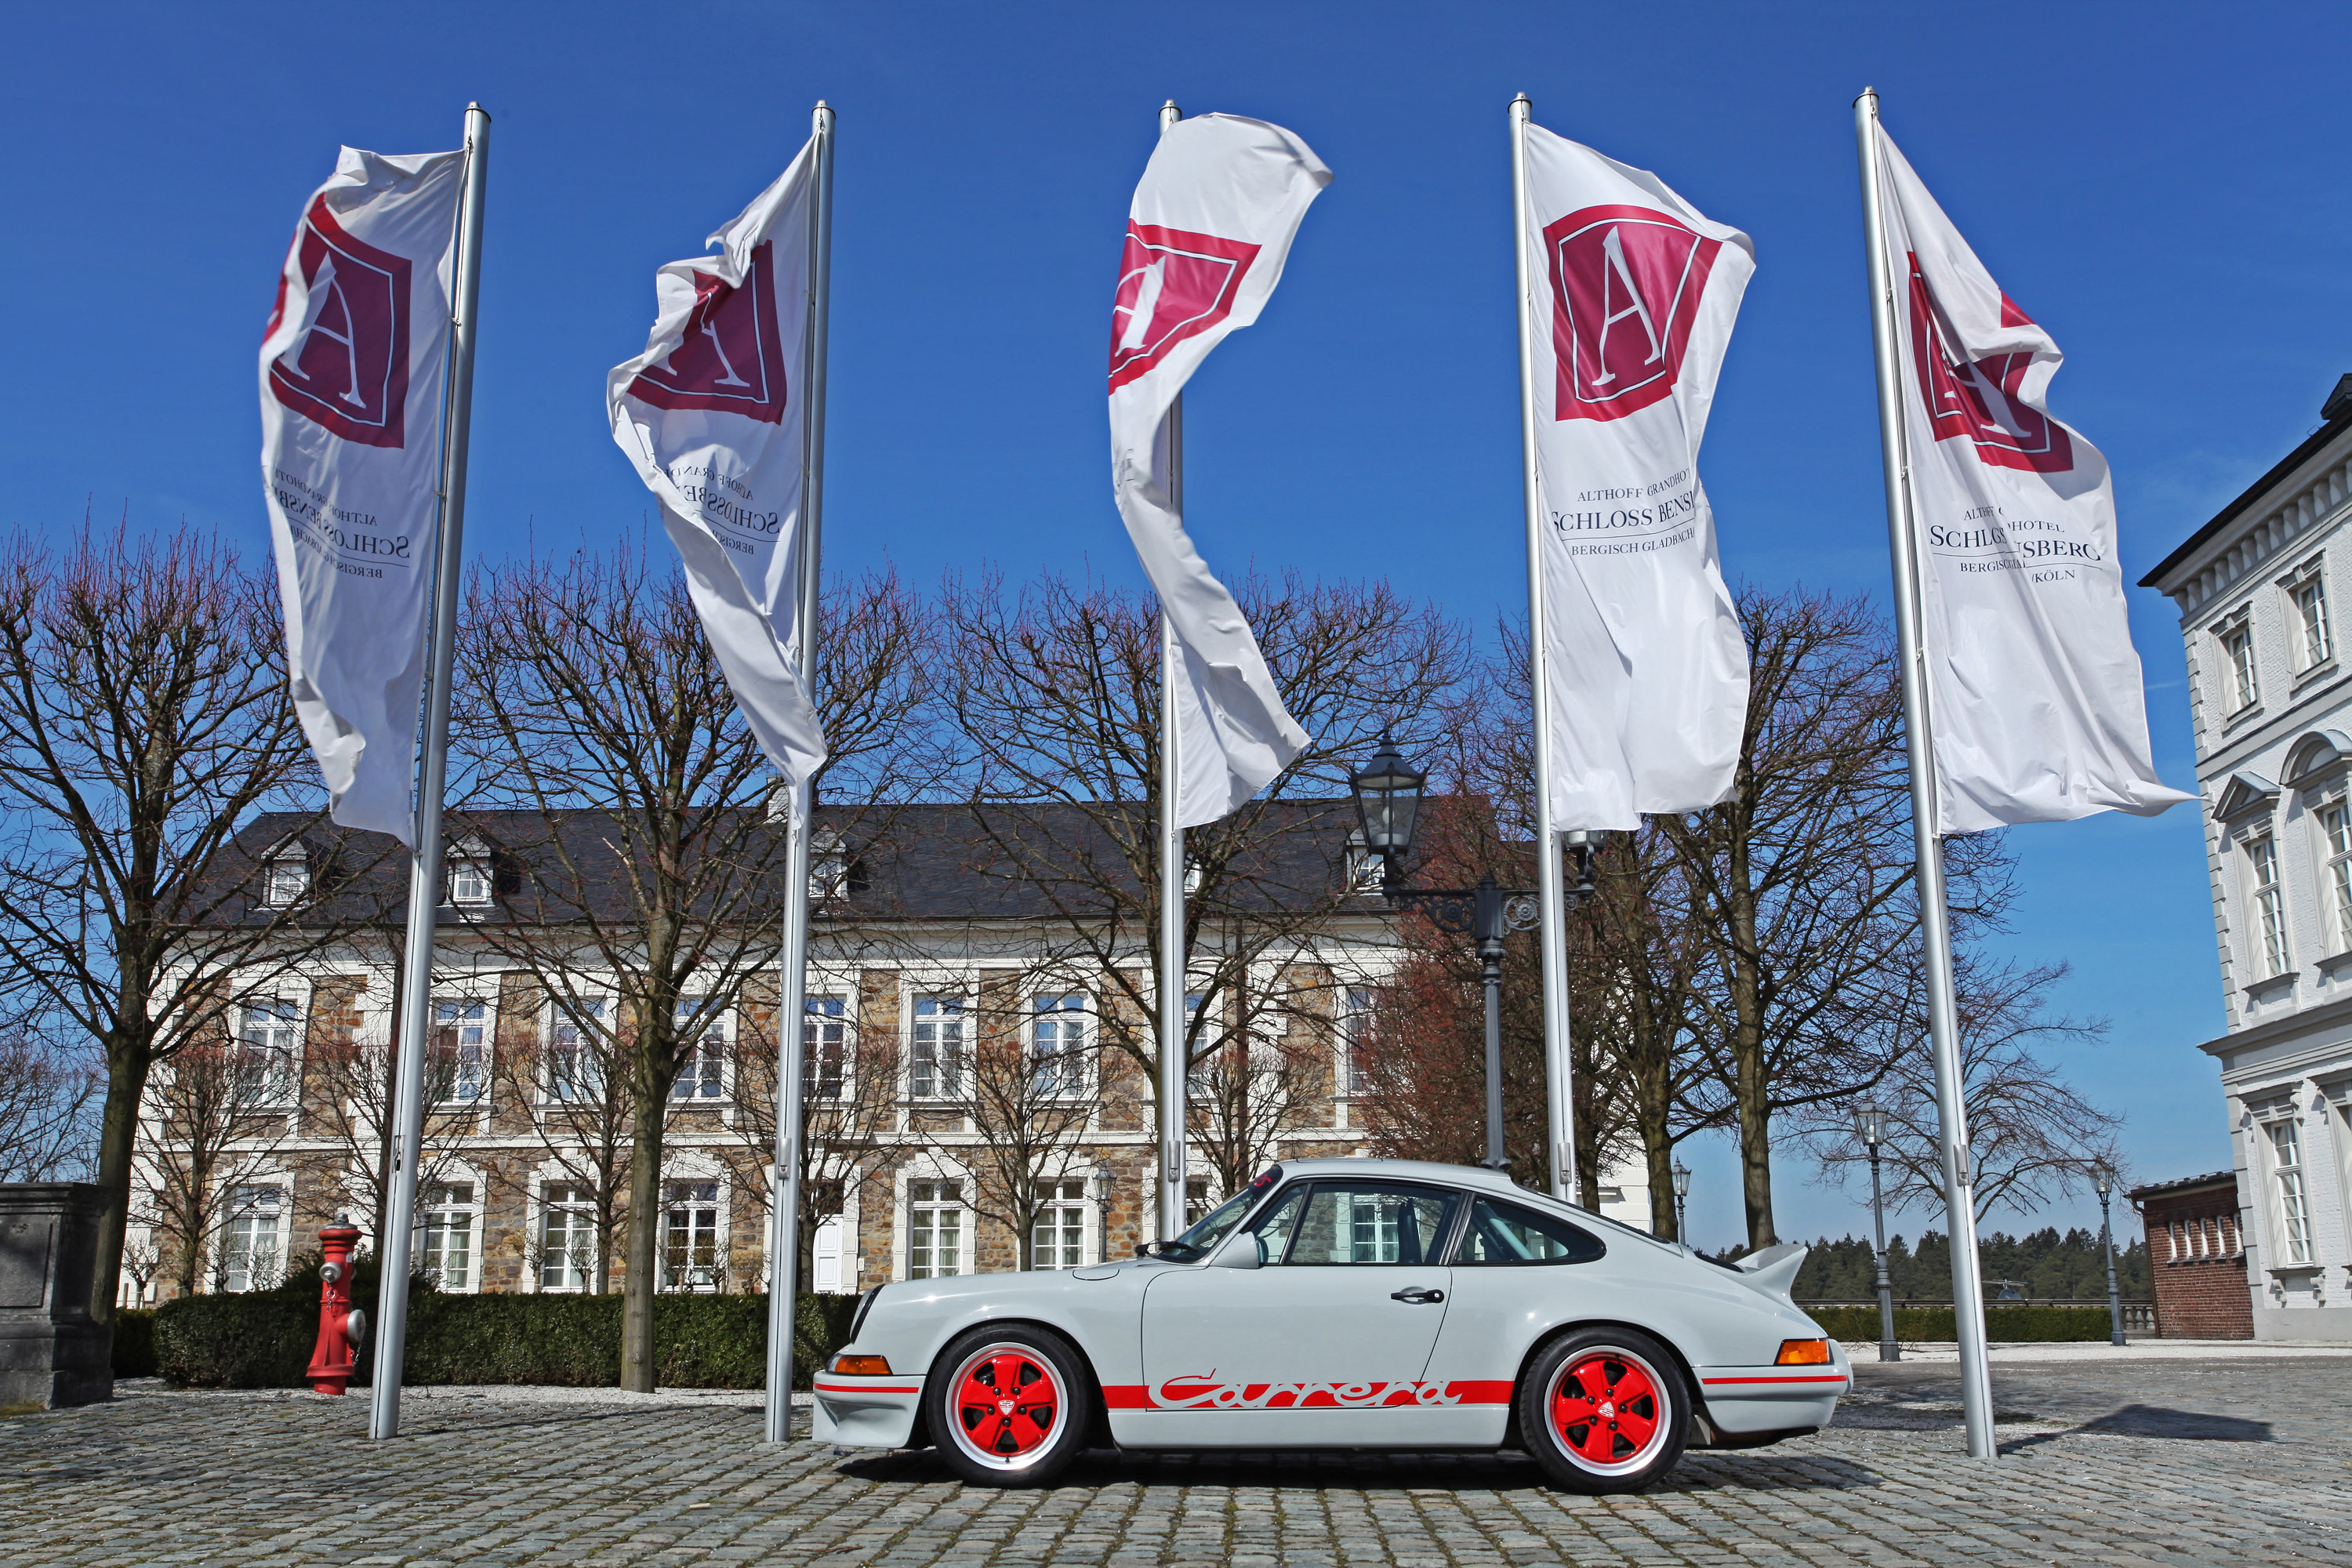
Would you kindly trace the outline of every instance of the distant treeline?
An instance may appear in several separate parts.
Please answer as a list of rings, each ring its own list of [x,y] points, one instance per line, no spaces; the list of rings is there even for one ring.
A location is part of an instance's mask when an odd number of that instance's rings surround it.
[[[2021,1237],[1997,1232],[1979,1237],[1980,1268],[1990,1296],[1992,1280],[2015,1281],[2025,1298],[2038,1300],[2105,1300],[2106,1285],[2097,1231],[2046,1227]],[[1874,1295],[1874,1271],[1870,1241],[1849,1237],[1816,1241],[1800,1272],[1792,1294],[1800,1300],[1866,1300]],[[1894,1294],[1898,1298],[1950,1300],[1950,1248],[1942,1232],[1923,1233],[1915,1249],[1900,1236],[1889,1239],[1888,1266]],[[2149,1268],[2145,1243],[2136,1239],[2116,1254],[2117,1283],[2124,1299],[2144,1300],[2151,1298]]]

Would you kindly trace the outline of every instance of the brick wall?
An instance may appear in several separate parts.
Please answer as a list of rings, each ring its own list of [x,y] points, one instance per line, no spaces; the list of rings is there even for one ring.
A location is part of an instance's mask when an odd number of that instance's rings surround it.
[[[2186,1191],[2149,1195],[2141,1205],[2150,1254],[2158,1337],[2179,1339],[2252,1339],[2253,1333],[2243,1242],[2240,1234],[2237,1188],[2233,1180]]]

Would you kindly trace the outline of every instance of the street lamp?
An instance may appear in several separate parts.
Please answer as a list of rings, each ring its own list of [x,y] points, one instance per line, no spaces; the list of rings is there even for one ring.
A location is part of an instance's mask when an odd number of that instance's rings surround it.
[[[1685,1207],[1690,1186],[1692,1172],[1677,1159],[1671,1168],[1672,1184],[1675,1205],[1677,1239],[1687,1247],[1688,1241]]]
[[[1889,1119],[1887,1110],[1874,1100],[1864,1100],[1853,1109],[1856,1135],[1866,1144],[1870,1162],[1874,1243],[1875,1288],[1879,1301],[1882,1331],[1879,1356],[1882,1362],[1900,1361],[1900,1347],[1895,1336],[1885,1232],[1881,1173],[1881,1146],[1886,1140]]]
[[[2116,1172],[2103,1160],[2093,1163],[2092,1173],[2094,1184],[2101,1204],[2102,1215],[2101,1247],[2105,1265],[2107,1294],[2111,1319],[2111,1345],[2124,1346],[2126,1342],[2121,1310],[2111,1230],[2111,1195],[2116,1184]]]
[[[1473,936],[1484,970],[1486,1095],[1486,1168],[1508,1171],[1504,1147],[1500,1012],[1501,963],[1507,932],[1536,928],[1541,916],[1537,892],[1500,888],[1490,872],[1472,889],[1420,889],[1405,888],[1401,866],[1411,848],[1427,775],[1402,758],[1390,733],[1384,731],[1374,756],[1349,778],[1365,850],[1382,858],[1381,896],[1390,901],[1427,900],[1434,904],[1433,920],[1443,931]],[[1594,835],[1572,833],[1562,836],[1576,857],[1578,879],[1563,892],[1570,908],[1594,891],[1591,868]]]

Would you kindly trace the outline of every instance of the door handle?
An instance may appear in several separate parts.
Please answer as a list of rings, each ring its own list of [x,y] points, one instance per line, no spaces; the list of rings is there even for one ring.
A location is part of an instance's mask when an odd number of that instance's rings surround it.
[[[1391,1293],[1391,1299],[1410,1304],[1430,1304],[1442,1303],[1444,1300],[1444,1293],[1442,1289],[1425,1287],[1414,1286],[1402,1289]]]

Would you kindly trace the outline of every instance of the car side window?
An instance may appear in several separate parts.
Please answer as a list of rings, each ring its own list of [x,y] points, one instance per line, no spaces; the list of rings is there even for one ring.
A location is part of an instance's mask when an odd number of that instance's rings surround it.
[[[1454,1266],[1536,1266],[1581,1263],[1598,1259],[1606,1253],[1601,1240],[1565,1219],[1484,1196],[1475,1201],[1465,1232],[1454,1253]]]
[[[1252,1228],[1259,1240],[1261,1261],[1271,1266],[1283,1263],[1298,1217],[1306,1204],[1311,1184],[1298,1183],[1284,1192]]]
[[[1293,1226],[1286,1261],[1291,1265],[1418,1264],[1436,1262],[1462,1200],[1461,1194],[1442,1189],[1377,1182],[1316,1182]]]

